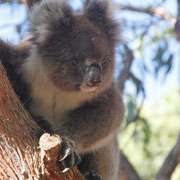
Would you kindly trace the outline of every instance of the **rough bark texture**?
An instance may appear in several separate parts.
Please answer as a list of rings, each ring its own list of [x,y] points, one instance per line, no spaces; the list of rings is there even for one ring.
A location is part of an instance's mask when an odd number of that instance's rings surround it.
[[[58,154],[61,147],[61,143],[60,138],[56,136],[52,136],[45,134],[45,136],[41,138],[40,145],[39,147],[37,135],[40,130],[34,121],[25,110],[9,83],[5,71],[0,61],[0,180],[10,180],[8,179],[16,180],[24,180],[49,179],[53,180],[57,179],[64,180],[80,180],[84,179],[79,173],[75,167],[73,169],[64,174],[59,173],[57,164]]]

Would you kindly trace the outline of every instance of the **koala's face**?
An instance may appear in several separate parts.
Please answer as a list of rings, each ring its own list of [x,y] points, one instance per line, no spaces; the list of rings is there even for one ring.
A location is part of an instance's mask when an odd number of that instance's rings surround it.
[[[76,16],[73,20],[64,32],[62,32],[61,25],[58,29],[58,23],[52,32],[47,38],[43,45],[39,47],[39,52],[42,57],[43,64],[49,77],[54,83],[57,87],[72,91],[77,90],[88,91],[92,91],[101,86],[107,84],[111,80],[113,75],[114,59],[113,55],[114,51],[108,42],[106,35],[97,28],[91,23],[82,16]]]
[[[73,15],[66,6],[64,9],[64,16],[61,16],[48,22],[48,29],[45,35],[37,45],[39,55],[41,56],[43,66],[50,81],[52,81],[56,87],[68,91],[78,91],[91,92],[101,88],[108,85],[111,81],[113,77],[114,69],[114,48],[115,44],[107,32],[96,22],[94,22],[90,13],[88,15],[88,10],[92,10],[90,6],[86,13],[86,14],[77,15]],[[39,36],[42,36],[40,31]]]

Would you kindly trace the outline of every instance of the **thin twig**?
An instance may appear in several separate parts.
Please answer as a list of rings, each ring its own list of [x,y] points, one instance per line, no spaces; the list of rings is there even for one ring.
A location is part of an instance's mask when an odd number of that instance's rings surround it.
[[[157,16],[164,20],[167,20],[174,24],[176,23],[176,18],[169,14],[164,8],[160,6],[153,9],[151,8],[142,8],[136,7],[125,5],[120,5],[119,8],[120,9],[134,11],[140,12],[148,14],[152,16]]]

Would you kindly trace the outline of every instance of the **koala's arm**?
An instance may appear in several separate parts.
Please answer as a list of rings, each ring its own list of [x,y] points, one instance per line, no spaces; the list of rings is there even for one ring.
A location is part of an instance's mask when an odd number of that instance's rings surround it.
[[[7,75],[16,93],[20,98],[22,101],[24,105],[25,103],[25,97],[27,97],[29,87],[28,87],[21,74],[20,73],[21,67],[26,58],[28,57],[30,48],[31,48],[31,44],[29,40],[23,41],[17,46],[14,46],[0,39],[0,60],[5,69],[7,73]]]
[[[17,68],[29,54],[29,50],[31,46],[30,39],[33,37],[28,36],[28,38],[27,38],[20,43],[19,45],[15,46],[12,45],[6,42],[1,39],[0,40],[0,59],[5,68],[11,66],[9,67]]]
[[[15,53],[15,49],[10,45],[4,41],[0,39],[0,59],[2,62],[9,61],[10,57],[14,55]]]
[[[13,85],[14,81],[15,76],[16,77],[18,69],[19,69],[19,67],[22,63],[19,62],[19,60],[23,58],[21,58],[22,51],[21,51],[17,49],[16,48],[16,47],[0,39],[0,59],[2,63],[2,64],[6,70],[8,76],[10,81],[11,81]]]
[[[108,140],[114,136],[119,128],[124,115],[124,109],[123,105],[122,100],[116,89],[115,89],[113,85],[110,89],[103,93],[99,96],[93,102],[89,103],[74,111],[69,114],[69,121],[64,124],[57,132],[60,135],[68,138],[74,142],[75,150],[79,153],[87,152],[87,151],[95,149],[101,146]]]

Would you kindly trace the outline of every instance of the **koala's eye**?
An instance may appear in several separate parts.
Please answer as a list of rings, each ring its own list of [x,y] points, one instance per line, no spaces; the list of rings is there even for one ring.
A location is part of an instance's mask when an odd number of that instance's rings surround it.
[[[72,60],[73,67],[74,66],[79,66],[80,62],[81,61],[75,58]]]

